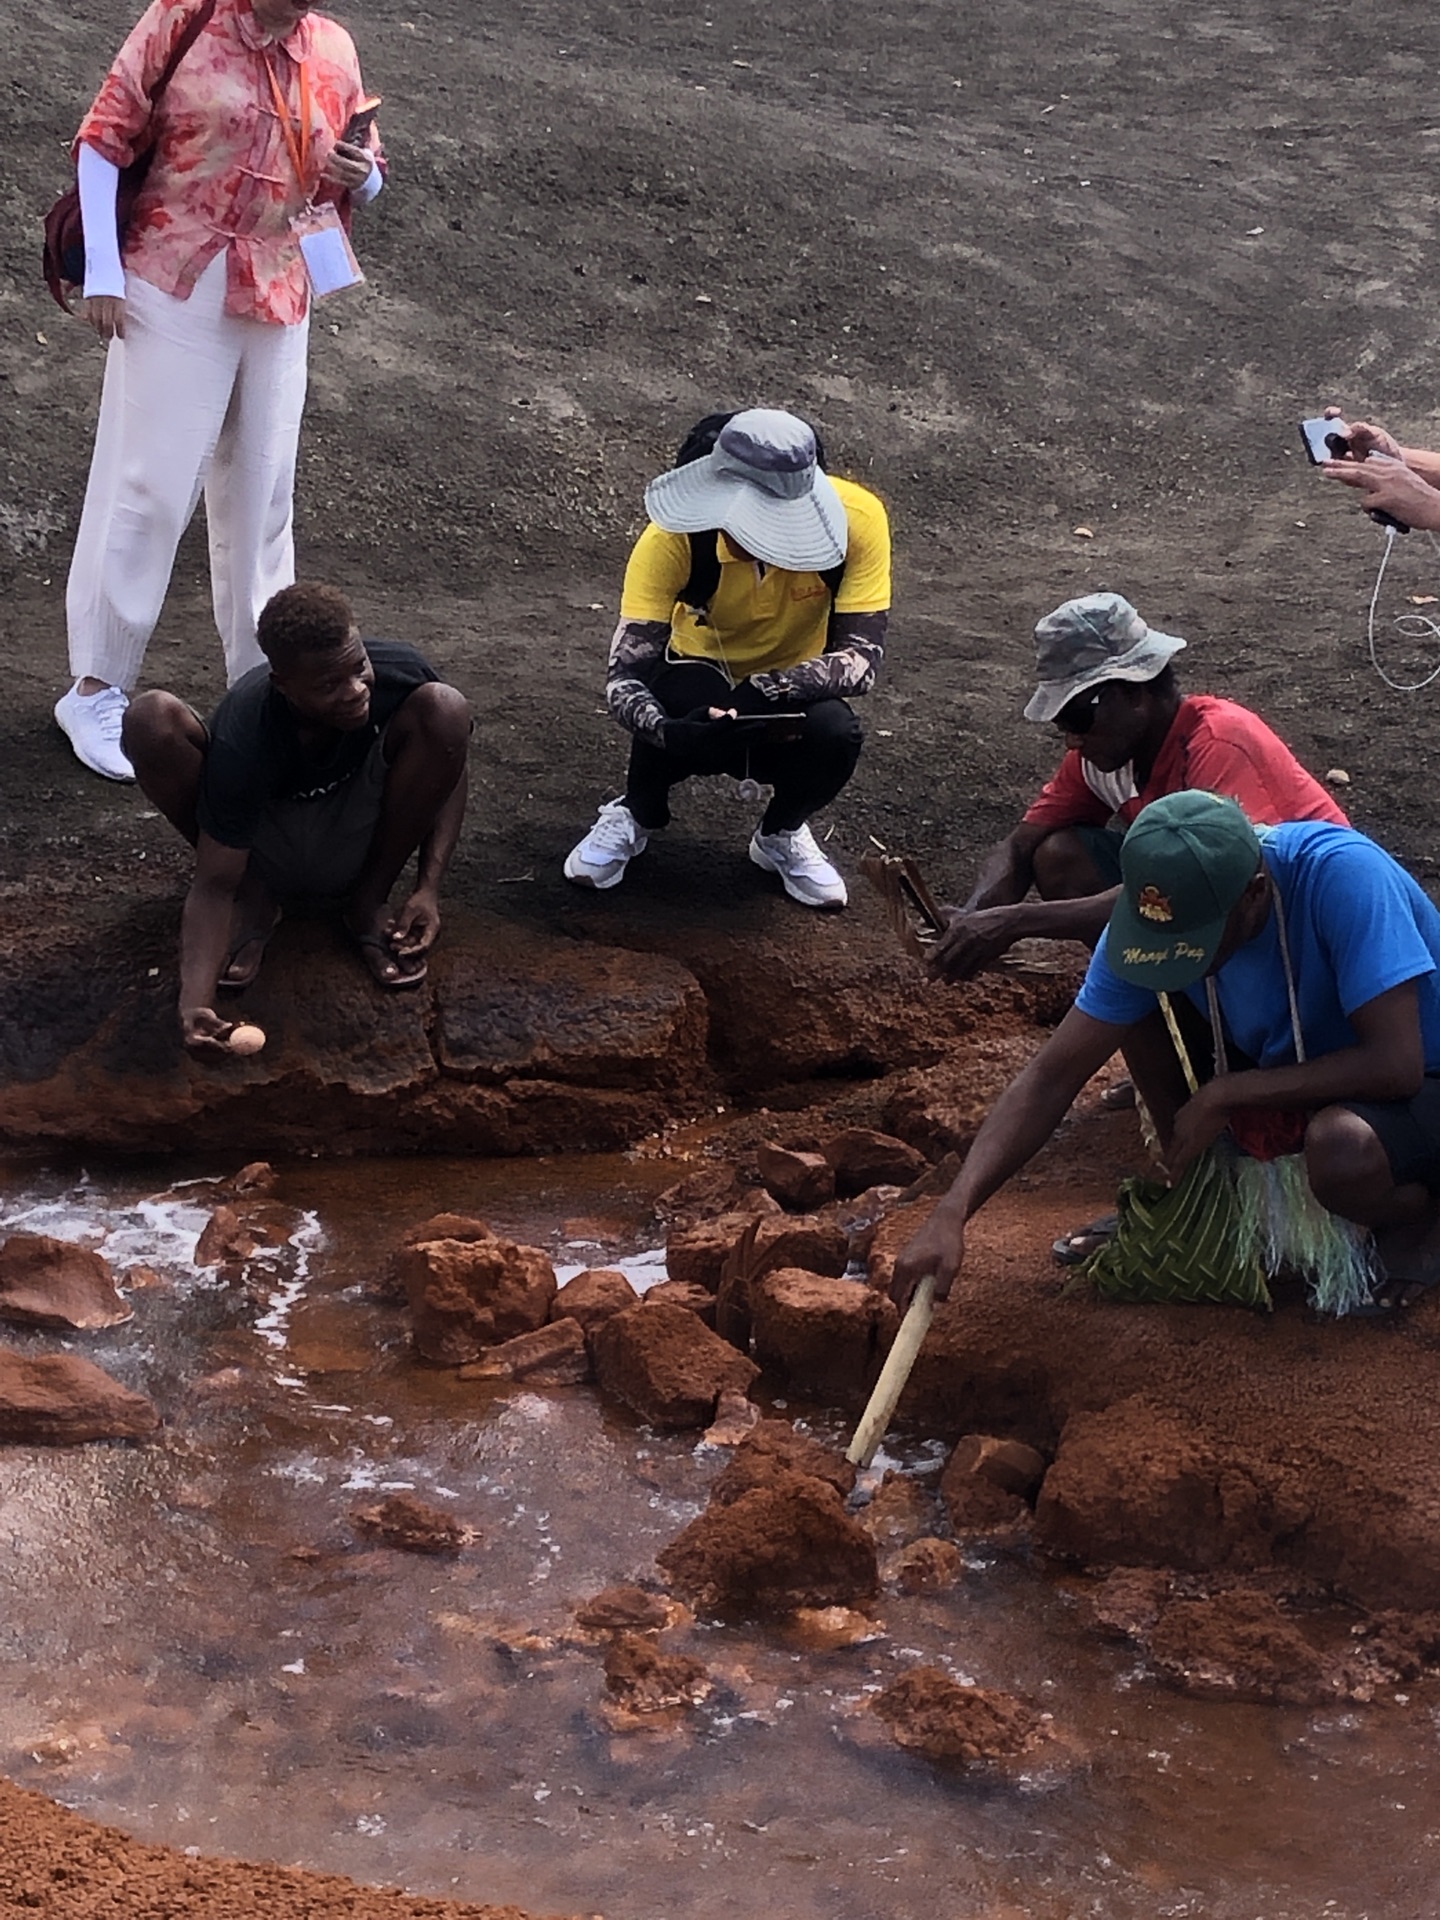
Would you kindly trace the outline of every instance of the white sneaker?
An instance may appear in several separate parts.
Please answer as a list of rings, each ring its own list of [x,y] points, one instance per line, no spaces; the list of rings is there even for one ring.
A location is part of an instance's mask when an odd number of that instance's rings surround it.
[[[125,690],[115,686],[104,688],[92,695],[79,694],[78,683],[55,704],[54,716],[62,731],[68,736],[76,756],[83,765],[107,778],[118,781],[134,781],[134,770],[122,750],[120,740],[122,721],[129,702]]]
[[[564,864],[564,876],[574,883],[602,890],[619,885],[630,859],[643,852],[648,844],[648,835],[622,799],[602,804],[596,823],[589,832],[571,851]]]
[[[787,895],[810,907],[839,909],[847,905],[848,893],[842,876],[821,852],[808,826],[803,824],[796,830],[765,835],[757,829],[750,842],[749,855],[754,864],[779,875]]]

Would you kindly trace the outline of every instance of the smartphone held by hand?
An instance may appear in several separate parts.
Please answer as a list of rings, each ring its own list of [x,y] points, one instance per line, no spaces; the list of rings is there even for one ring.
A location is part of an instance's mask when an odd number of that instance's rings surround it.
[[[1331,461],[1355,459],[1350,440],[1343,430],[1344,422],[1332,417],[1313,417],[1301,421],[1298,427],[1311,464],[1321,465]],[[1381,509],[1365,509],[1373,521],[1401,533],[1409,533],[1409,525]],[[1361,458],[1383,458],[1388,456],[1370,455]]]
[[[365,145],[382,101],[380,96],[367,97],[351,116],[341,137],[342,143],[361,147]]]

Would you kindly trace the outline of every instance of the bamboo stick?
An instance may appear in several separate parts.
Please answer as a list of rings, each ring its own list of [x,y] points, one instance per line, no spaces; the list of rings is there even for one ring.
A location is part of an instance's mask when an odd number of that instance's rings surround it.
[[[850,1465],[868,1467],[885,1433],[928,1330],[934,1308],[935,1276],[929,1273],[920,1280],[845,1456]]]

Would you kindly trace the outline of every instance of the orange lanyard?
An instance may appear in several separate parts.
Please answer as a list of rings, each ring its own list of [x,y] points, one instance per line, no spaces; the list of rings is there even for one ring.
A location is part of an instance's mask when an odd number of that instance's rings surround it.
[[[311,98],[308,69],[304,61],[298,62],[300,101],[300,122],[298,140],[287,101],[278,81],[270,54],[266,52],[263,56],[281,128],[302,193],[309,194],[309,166],[311,135]]]

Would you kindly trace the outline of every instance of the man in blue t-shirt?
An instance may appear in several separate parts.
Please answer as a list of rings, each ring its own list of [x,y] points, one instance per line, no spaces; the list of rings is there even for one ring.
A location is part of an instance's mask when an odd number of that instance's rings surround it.
[[[462,694],[442,681],[417,650],[401,643],[362,641],[348,599],[334,587],[300,583],[275,595],[260,614],[257,637],[269,663],[243,676],[221,701],[208,725],[175,695],[154,689],[133,701],[124,718],[123,745],[142,791],[196,849],[196,864],[181,921],[180,1018],[184,1044],[199,1054],[225,1053],[233,1026],[213,1009],[218,987],[241,989],[253,980],[285,899],[333,900],[371,976],[383,988],[420,985],[439,926],[439,885],[457,841],[465,804],[469,711]],[[418,848],[417,882],[396,914],[389,909],[389,895]]]
[[[1315,1195],[1330,1210],[1373,1230],[1387,1281],[1384,1302],[1403,1306],[1440,1279],[1440,911],[1389,855],[1357,831],[1316,821],[1255,830],[1234,801],[1190,789],[1159,799],[1140,814],[1121,848],[1123,890],[1073,1009],[988,1115],[954,1185],[896,1262],[893,1295],[903,1305],[923,1275],[934,1272],[943,1299],[961,1268],[967,1219],[1048,1140],[1085,1082],[1123,1043],[1155,1119],[1172,1185],[1230,1122],[1262,1108],[1302,1111],[1307,1172]],[[1219,1010],[1229,1064],[1188,1097],[1169,1041],[1156,1043],[1158,993],[1185,993],[1205,1013],[1210,989]]]

